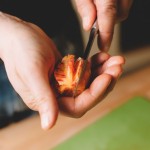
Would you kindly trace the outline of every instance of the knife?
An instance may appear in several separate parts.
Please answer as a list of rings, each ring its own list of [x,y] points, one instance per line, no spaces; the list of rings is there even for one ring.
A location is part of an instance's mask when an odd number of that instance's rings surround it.
[[[75,97],[77,93],[78,86],[83,76],[86,69],[86,66],[88,62],[88,57],[90,53],[90,51],[91,49],[95,38],[98,33],[98,25],[97,20],[96,20],[93,25],[91,29],[87,45],[84,52],[82,57],[84,61],[83,64],[83,66],[81,72],[79,76],[79,78],[73,92],[73,97]]]

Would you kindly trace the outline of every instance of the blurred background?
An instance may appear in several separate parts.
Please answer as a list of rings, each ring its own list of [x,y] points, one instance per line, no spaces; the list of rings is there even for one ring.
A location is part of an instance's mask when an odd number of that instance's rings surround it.
[[[144,66],[150,64],[150,18],[149,20],[150,15],[150,11],[149,7],[150,5],[150,1],[146,0],[145,1],[139,0],[137,0],[133,2],[132,8],[127,19],[124,21],[116,25],[113,40],[110,49],[110,54],[115,55],[119,54],[124,56],[126,59],[126,63],[124,69],[124,73],[130,72],[136,69]],[[84,44],[86,44],[88,40],[89,33],[86,32],[82,30],[83,40],[84,38]],[[92,55],[98,51],[96,39],[91,54]],[[80,21],[81,24],[81,22],[80,17],[78,17]],[[74,2],[73,0],[73,4],[75,8]]]
[[[140,0],[136,0],[133,4],[132,8],[127,19],[120,23],[116,24],[115,29],[113,40],[110,49],[109,53],[113,55],[121,55],[125,57],[126,61],[123,73],[123,77],[117,85],[113,92],[98,106],[91,111],[93,112],[82,118],[77,125],[82,126],[77,128],[72,127],[72,129],[80,128],[81,130],[72,136],[67,140],[56,147],[56,150],[64,150],[69,149],[74,150],[78,149],[80,150],[84,149],[91,150],[133,150],[149,150],[150,148],[149,139],[150,141],[150,134],[149,130],[150,120],[149,114],[150,104],[150,81],[149,77],[150,69],[150,13],[149,5],[150,7],[150,1],[146,0],[144,1]],[[89,32],[85,32],[82,28],[82,23],[79,16],[78,17],[80,23],[84,45],[85,48],[89,37]],[[95,40],[92,50],[90,54],[91,56],[99,51],[97,45],[97,41]],[[85,126],[80,124],[87,124],[92,120],[90,117],[96,118],[95,119],[92,124]],[[73,4],[75,9],[74,2]]]
[[[40,124],[40,118],[34,115],[31,118],[33,112],[26,107],[22,102],[16,93],[12,92],[14,99],[14,104],[6,103],[5,99],[1,95],[6,94],[6,99],[7,101],[10,94],[9,101],[13,102],[9,91],[6,87],[6,83],[0,80],[0,99],[4,100],[1,106],[8,105],[6,110],[11,113],[3,117],[4,111],[0,115],[0,122],[4,128],[0,129],[0,149],[5,150],[9,149],[22,150],[34,149],[39,150],[45,150],[50,149],[68,140],[66,145],[69,146],[73,145],[76,150],[76,145],[84,144],[87,146],[95,142],[104,146],[120,141],[121,147],[117,149],[111,147],[110,149],[105,148],[99,149],[98,145],[95,149],[89,149],[92,150],[121,150],[128,143],[130,147],[125,147],[125,150],[149,150],[150,148],[149,142],[150,138],[149,128],[150,124],[149,114],[150,106],[149,102],[150,96],[150,80],[149,76],[150,72],[150,8],[149,10],[150,1],[146,0],[135,0],[129,15],[127,19],[121,23],[116,24],[113,40],[110,49],[109,53],[113,55],[122,55],[127,59],[124,68],[123,76],[119,81],[111,93],[102,102],[80,119],[75,119],[60,115],[54,128],[47,132],[42,130]],[[0,7],[3,11],[3,5],[6,12],[10,12],[13,14],[19,14],[19,17],[23,18],[26,20],[32,21],[44,29],[46,33],[53,36],[53,40],[57,43],[58,48],[62,50],[62,54],[65,55],[69,51],[77,55],[81,55],[75,50],[78,49],[83,50],[88,42],[89,32],[85,32],[82,28],[82,24],[75,7],[74,0],[71,1],[74,9],[73,11],[69,1],[63,0],[57,0],[53,1],[53,5],[49,5],[49,0],[45,1],[45,3],[40,4],[40,1],[32,0],[28,6],[29,1],[24,1],[16,0],[12,1],[6,0],[0,0]],[[99,51],[95,40],[90,56]],[[63,12],[64,8],[69,8],[70,13],[66,12],[59,14],[57,13],[58,9]],[[95,122],[100,120],[106,115],[105,123],[101,122],[94,124]],[[123,107],[119,106],[129,100],[132,102]],[[116,108],[121,108],[112,115],[111,112]],[[81,135],[76,137],[70,142],[70,138],[77,134]],[[92,127],[88,130],[84,130],[84,129],[92,124]],[[58,149],[63,150],[63,146],[60,145]],[[51,16],[54,21],[48,21]],[[57,30],[49,30],[55,28],[57,24]],[[142,147],[138,147],[137,143],[142,145]],[[47,8],[41,11],[42,7]],[[109,119],[107,121],[107,115],[109,115]],[[15,115],[15,120],[11,118]],[[84,146],[82,149],[88,150]],[[91,136],[92,141],[88,140]],[[98,136],[102,134],[102,138]],[[79,27],[77,20],[79,20]],[[60,19],[57,18],[61,15]],[[23,119],[29,117],[29,118],[24,120]],[[40,5],[34,5],[38,3]],[[82,131],[85,133],[82,135]],[[1,86],[3,83],[4,87]],[[16,120],[16,115],[17,117],[17,123]],[[70,148],[69,150],[74,150]]]

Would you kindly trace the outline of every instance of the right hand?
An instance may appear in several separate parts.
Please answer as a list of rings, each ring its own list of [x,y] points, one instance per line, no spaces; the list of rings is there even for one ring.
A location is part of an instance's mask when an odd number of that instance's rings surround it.
[[[112,39],[114,30],[115,23],[119,21],[125,20],[128,16],[130,8],[133,2],[133,0],[75,0],[77,8],[83,22],[83,28],[86,30],[90,30],[95,20],[96,17],[98,21],[99,31],[99,36],[100,38],[98,40],[99,46],[102,51],[108,51],[111,44]]]

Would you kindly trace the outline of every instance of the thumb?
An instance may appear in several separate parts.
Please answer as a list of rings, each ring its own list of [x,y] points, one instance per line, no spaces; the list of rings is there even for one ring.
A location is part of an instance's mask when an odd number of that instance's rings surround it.
[[[55,97],[49,88],[49,93],[46,93],[44,92],[40,94],[44,95],[44,94],[48,96],[40,96],[40,99],[37,98],[37,103],[39,103],[38,108],[38,110],[40,115],[41,121],[41,125],[43,129],[48,129],[54,126],[55,123],[57,119],[58,113],[58,109]]]
[[[21,97],[27,106],[31,109],[39,112],[41,120],[41,125],[44,130],[45,128],[45,130],[50,128],[53,127],[57,119],[58,113],[58,108],[57,103],[54,92],[50,86],[49,81],[48,72],[40,68],[45,68],[36,65],[31,67],[31,65],[25,69],[25,66],[21,68],[18,70],[11,69],[14,67],[6,67],[8,76],[10,81],[12,84],[14,88]]]
[[[34,109],[38,111],[40,115],[41,121],[41,125],[43,129],[48,129],[54,126],[55,123],[57,119],[58,113],[58,108],[56,98],[54,93],[52,89],[49,84],[49,82],[48,75],[44,77],[42,72],[40,76],[40,74],[36,74],[33,79],[32,77],[28,83],[30,83],[30,87],[29,87],[32,94],[30,94],[34,96],[33,97],[28,105],[31,109]]]
[[[83,24],[83,28],[86,30],[89,30],[91,28],[94,21],[96,17],[96,10],[93,0],[75,0],[75,1],[77,8],[78,11],[82,19]]]

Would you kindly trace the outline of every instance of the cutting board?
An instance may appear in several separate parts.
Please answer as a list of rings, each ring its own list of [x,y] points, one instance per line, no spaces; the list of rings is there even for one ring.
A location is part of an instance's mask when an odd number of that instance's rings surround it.
[[[57,146],[54,150],[150,150],[150,101],[145,98],[141,97],[134,97],[124,104],[114,110],[110,113],[101,118],[83,130],[64,142]]]

